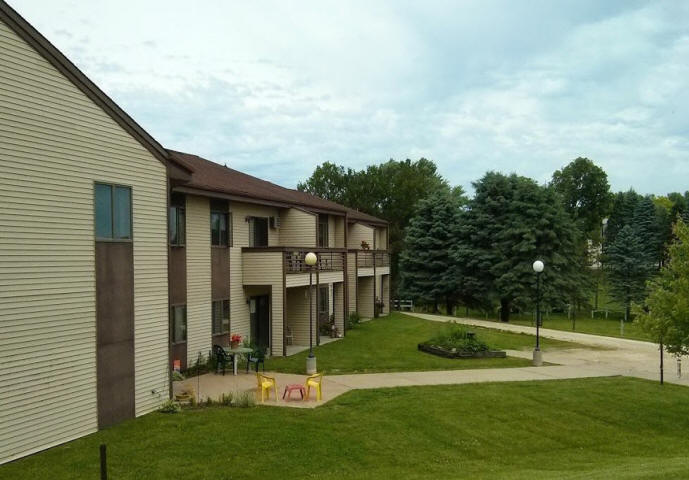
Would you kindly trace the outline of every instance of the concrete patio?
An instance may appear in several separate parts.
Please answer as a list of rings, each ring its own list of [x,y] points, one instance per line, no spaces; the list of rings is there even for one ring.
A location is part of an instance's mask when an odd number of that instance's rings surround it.
[[[310,393],[312,398],[302,401],[298,392],[292,392],[292,399],[282,400],[283,390],[287,384],[304,384],[306,375],[265,372],[277,380],[278,400],[271,391],[270,399],[265,401],[264,405],[299,408],[315,408],[351,390],[396,387],[514,381],[567,379],[618,375],[617,372],[605,369],[576,366],[555,365],[553,366],[511,368],[414,372],[397,372],[324,376],[322,386],[323,400],[315,401],[315,392]],[[255,373],[240,373],[236,376],[211,373],[174,382],[173,390],[175,394],[191,389],[203,400],[210,398],[217,401],[224,394],[240,391],[250,391],[256,395],[257,403],[260,403]],[[509,351],[508,354],[516,356],[523,352]]]
[[[179,381],[173,383],[173,393],[175,394],[192,389],[197,395],[198,399],[204,400],[208,398],[219,400],[223,394],[232,393],[239,391],[252,391],[256,396],[257,403],[260,403],[260,394],[257,388],[257,380],[255,372],[247,373],[240,371],[237,376],[227,373],[223,376],[222,374],[209,373]],[[278,398],[276,401],[271,390],[270,398],[262,404],[267,405],[300,408],[313,408],[319,406],[351,389],[346,386],[332,380],[337,377],[324,377],[322,385],[323,398],[320,402],[316,400],[316,392],[312,390],[310,398],[302,401],[298,392],[292,392],[292,398],[284,400],[282,398],[285,386],[291,384],[299,384],[304,385],[307,375],[289,374],[270,372],[266,372],[266,375],[276,378]]]

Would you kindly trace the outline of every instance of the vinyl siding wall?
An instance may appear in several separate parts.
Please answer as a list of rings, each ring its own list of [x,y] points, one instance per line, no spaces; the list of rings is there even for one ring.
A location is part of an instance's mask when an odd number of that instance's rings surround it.
[[[167,398],[168,315],[167,276],[166,173],[163,165],[5,24],[0,22],[0,213],[0,415],[0,463],[91,433],[97,429],[96,374],[95,266],[93,200],[94,181],[131,185],[133,206],[135,327],[135,403],[137,416],[152,410]]]
[[[336,248],[336,237],[335,233],[336,225],[336,221],[339,217],[332,215],[328,215],[328,248]]]
[[[244,252],[243,257],[243,285],[266,285],[271,287],[271,355],[281,356],[283,352],[283,283],[282,260],[282,252]],[[246,310],[246,323],[247,327],[246,334],[249,334],[249,316],[247,305]],[[241,302],[246,306],[246,302]]]
[[[208,198],[198,196],[186,195],[186,251],[187,273],[187,363],[189,367],[195,364],[200,354],[205,359],[211,347],[212,308],[211,287],[211,250],[210,227],[210,204]]]
[[[344,282],[334,283],[332,288],[333,292],[333,303],[335,319],[335,324],[340,334],[344,331]]]
[[[353,224],[349,225],[348,236],[349,234],[348,243],[348,248],[355,249],[361,249],[361,245],[362,241],[366,241],[372,250],[374,246],[373,240],[374,238],[374,228],[358,223]]]
[[[387,250],[387,228],[381,227],[375,227],[375,248],[378,250]]]
[[[390,275],[382,275],[382,290],[381,288],[382,299],[384,304],[383,309],[383,313],[386,314],[390,313]]]
[[[247,216],[269,217],[278,215],[279,211],[275,208],[237,202],[230,202],[230,211],[232,215],[233,245],[230,249],[230,300],[231,322],[231,333],[238,333],[244,337],[248,337],[250,333],[250,321],[249,306],[246,302],[246,293],[244,289],[243,266],[243,257],[241,247],[249,247],[249,223],[245,220]],[[280,241],[280,230],[268,228],[269,246],[278,245]],[[281,269],[281,261],[276,265]]]
[[[335,217],[334,240],[334,248],[345,248],[345,217]]]
[[[357,278],[356,257],[356,253],[347,253],[347,269],[348,291],[349,312],[356,312],[357,310],[356,306],[357,300]]]
[[[303,287],[287,288],[287,307],[286,320],[292,331],[294,345],[309,345],[309,298],[308,296],[309,286]],[[313,333],[314,346],[316,342],[316,321],[317,317],[316,310],[316,288],[315,285],[312,289]]]
[[[358,313],[365,318],[373,318],[374,314],[373,282],[375,277],[370,276],[368,277],[358,277],[358,284],[357,292],[358,296]]]
[[[281,227],[279,231],[279,244],[284,246],[307,247],[316,247],[316,228],[317,216],[312,213],[297,209],[292,208],[281,210]]]

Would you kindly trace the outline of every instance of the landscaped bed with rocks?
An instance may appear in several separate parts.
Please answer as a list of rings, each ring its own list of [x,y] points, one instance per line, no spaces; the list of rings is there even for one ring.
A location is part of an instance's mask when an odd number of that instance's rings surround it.
[[[486,343],[477,338],[475,332],[470,331],[457,324],[451,322],[444,331],[442,331],[426,342],[418,343],[418,350],[435,355],[447,358],[506,358],[506,352],[492,348]]]

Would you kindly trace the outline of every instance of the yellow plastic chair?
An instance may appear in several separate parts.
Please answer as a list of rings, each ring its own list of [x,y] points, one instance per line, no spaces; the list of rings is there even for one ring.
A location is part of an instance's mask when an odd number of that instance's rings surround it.
[[[277,399],[277,383],[275,378],[256,372],[258,388],[261,394],[261,402],[264,402],[266,396],[269,400],[271,387],[273,389],[275,396],[276,401]],[[267,397],[265,394],[267,390]]]
[[[316,389],[317,400],[321,401],[322,397],[322,384],[323,372],[318,373],[308,376],[305,383],[306,390],[306,394],[305,399],[309,399],[311,386]]]

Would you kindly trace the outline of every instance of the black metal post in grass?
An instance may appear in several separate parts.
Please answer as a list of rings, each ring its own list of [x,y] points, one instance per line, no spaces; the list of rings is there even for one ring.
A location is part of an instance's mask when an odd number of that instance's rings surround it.
[[[107,480],[107,466],[106,449],[106,445],[101,443],[100,448],[100,479],[103,480]]]
[[[663,350],[663,342],[661,338],[660,345],[660,384],[663,385],[664,383],[664,367],[663,363],[664,359]]]
[[[197,358],[196,364],[197,386],[197,404],[200,404],[200,367],[202,359],[201,351],[200,353],[199,351]]]

